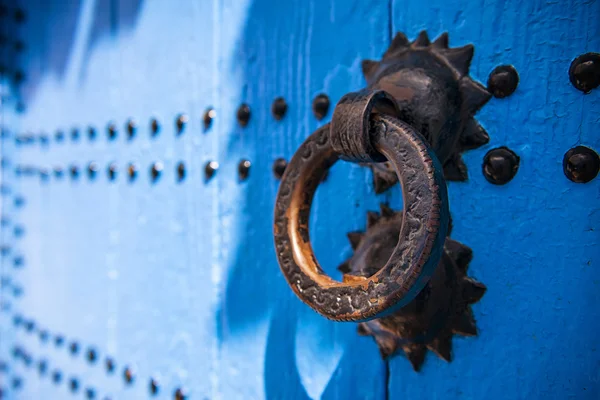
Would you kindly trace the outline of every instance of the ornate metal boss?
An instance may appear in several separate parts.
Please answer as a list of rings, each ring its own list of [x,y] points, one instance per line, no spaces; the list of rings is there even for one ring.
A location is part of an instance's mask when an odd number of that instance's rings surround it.
[[[490,138],[472,116],[490,99],[489,91],[469,77],[468,71],[473,53],[473,45],[449,49],[447,33],[431,43],[424,31],[412,44],[399,32],[381,61],[363,61],[363,70],[369,86],[362,91],[345,95],[336,106],[331,123],[319,128],[300,147],[287,167],[280,186],[275,207],[274,238],[280,267],[289,285],[302,301],[327,318],[338,321],[360,321],[359,333],[373,335],[385,357],[402,347],[415,369],[421,367],[427,347],[449,361],[452,333],[475,335],[476,329],[469,305],[479,300],[485,291],[485,286],[467,277],[466,270],[471,257],[470,248],[448,238],[450,225],[446,180],[465,180],[467,176],[460,152],[486,144]],[[344,273],[342,282],[335,281],[324,273],[315,258],[309,239],[309,218],[312,199],[321,179],[338,159],[364,164],[373,169],[375,189],[379,194],[400,181],[404,202],[403,211],[397,212],[384,205],[380,214],[369,213],[367,231],[350,233],[349,238],[356,253],[339,268]]]

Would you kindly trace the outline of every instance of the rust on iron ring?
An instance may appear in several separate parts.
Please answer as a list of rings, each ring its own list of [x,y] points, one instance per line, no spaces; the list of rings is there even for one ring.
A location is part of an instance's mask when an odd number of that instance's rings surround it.
[[[407,124],[387,115],[373,115],[370,119],[370,146],[387,159],[394,167],[401,183],[404,201],[404,216],[398,242],[388,262],[377,273],[367,277],[345,275],[344,282],[335,281],[325,274],[316,259],[309,239],[309,220],[311,204],[317,187],[325,173],[342,156],[333,149],[330,137],[330,124],[321,127],[305,140],[291,160],[282,178],[275,206],[274,233],[276,251],[280,267],[288,283],[299,298],[325,317],[338,321],[365,321],[383,316],[409,303],[421,290],[429,280],[441,257],[445,238],[447,233],[449,216],[446,186],[441,165],[423,137]],[[360,113],[347,116],[352,120],[363,120]],[[345,125],[342,129],[363,129],[363,127]],[[362,101],[365,97],[359,95],[358,99]],[[368,106],[364,112],[371,112]],[[344,154],[345,159],[352,158]],[[346,144],[341,147],[352,147]]]

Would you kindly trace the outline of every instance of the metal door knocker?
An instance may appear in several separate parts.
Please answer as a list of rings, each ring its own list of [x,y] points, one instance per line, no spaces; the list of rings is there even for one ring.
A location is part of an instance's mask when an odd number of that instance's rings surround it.
[[[491,97],[487,90],[467,75],[473,52],[471,45],[453,49],[448,48],[448,36],[444,34],[431,44],[424,31],[414,42],[410,43],[402,33],[398,34],[380,62],[365,61],[362,66],[369,85],[365,90],[343,96],[335,108],[331,122],[315,131],[300,147],[291,160],[282,178],[275,207],[274,232],[276,252],[281,269],[289,285],[302,301],[327,318],[338,321],[361,321],[358,332],[374,336],[384,357],[402,347],[415,369],[420,368],[427,348],[449,361],[452,333],[477,334],[469,304],[479,301],[486,287],[467,277],[466,271],[471,255],[470,248],[448,238],[450,225],[446,180],[466,180],[466,171],[459,152],[485,144],[489,138],[472,116]],[[404,202],[402,213],[383,206],[380,214],[369,213],[367,231],[348,234],[355,252],[352,258],[340,266],[344,281],[335,281],[324,273],[315,258],[309,238],[309,219],[312,200],[320,180],[338,159],[364,164],[373,169],[376,192],[381,192],[400,181]]]

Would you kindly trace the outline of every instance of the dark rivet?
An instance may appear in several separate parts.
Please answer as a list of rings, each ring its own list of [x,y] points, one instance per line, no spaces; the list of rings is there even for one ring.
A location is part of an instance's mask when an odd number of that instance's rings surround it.
[[[39,171],[40,179],[44,182],[46,182],[48,179],[50,175],[50,173],[48,169],[44,167],[40,167],[38,173]]]
[[[276,120],[282,120],[285,115],[287,111],[288,107],[287,103],[283,97],[279,97],[274,100],[272,104],[271,111],[273,115]]]
[[[330,106],[330,100],[326,94],[319,94],[314,98],[312,106],[313,108],[313,112],[315,116],[318,120],[322,120],[327,114]]]
[[[287,161],[283,158],[279,158],[274,161],[273,168],[273,172],[275,176],[276,179],[281,179],[284,173],[287,166]]]
[[[126,383],[128,384],[132,384],[134,380],[134,374],[131,368],[129,367],[124,368],[123,377]]]
[[[114,181],[116,178],[117,170],[118,168],[116,164],[115,163],[111,163],[108,167],[107,172],[109,180]]]
[[[215,175],[218,170],[219,166],[218,162],[214,161],[210,161],[206,163],[205,168],[205,180],[209,180]]]
[[[13,377],[11,384],[12,388],[16,390],[20,389],[22,386],[22,379],[19,377]]]
[[[55,384],[56,384],[60,383],[62,379],[62,375],[60,371],[56,370],[52,372],[52,379]]]
[[[79,388],[79,382],[77,378],[71,378],[69,381],[69,387],[72,392],[77,392]]]
[[[570,180],[577,183],[586,183],[597,177],[600,167],[600,159],[598,154],[593,150],[584,146],[577,146],[567,151],[563,159],[563,170],[566,177]]]
[[[71,140],[76,141],[79,139],[79,130],[77,128],[73,128],[71,131]]]
[[[0,17],[4,17],[8,15],[8,7],[4,4],[0,4]]]
[[[40,330],[39,333],[39,337],[40,341],[44,343],[47,342],[48,338],[49,338],[49,334],[47,330]]]
[[[24,113],[26,109],[26,107],[23,101],[19,100],[20,101],[17,101],[15,108],[18,114],[19,113]]]
[[[137,166],[134,164],[130,163],[128,166],[128,172],[129,182],[134,181],[137,175]]]
[[[158,394],[159,388],[157,380],[151,377],[149,385],[149,390],[151,395],[155,395]]]
[[[24,42],[20,40],[16,40],[13,45],[15,51],[20,52],[24,50],[25,46]]]
[[[3,217],[0,217],[0,226],[4,227],[9,226],[11,222],[9,218],[5,216],[1,216]]]
[[[239,107],[237,111],[237,119],[240,126],[245,127],[248,125],[251,115],[250,107],[246,104],[244,103],[239,106]]]
[[[19,84],[23,82],[25,79],[25,75],[23,71],[19,70],[17,70],[14,74],[13,79],[15,84]]]
[[[177,400],[184,400],[186,399],[186,395],[184,390],[180,388],[177,388],[174,393],[174,399]]]
[[[484,156],[483,169],[483,173],[486,179],[491,183],[498,185],[503,185],[511,181],[518,171],[520,159],[514,152],[506,147],[500,147],[491,150]]]
[[[22,237],[24,235],[25,231],[25,229],[23,225],[15,225],[13,228],[13,235],[18,238]]]
[[[60,335],[57,335],[54,339],[55,346],[60,347],[64,344],[64,337]]]
[[[243,159],[239,162],[238,167],[238,175],[240,180],[243,181],[247,179],[249,175],[251,164],[252,163],[248,160]]]
[[[159,132],[160,128],[160,125],[157,119],[156,118],[152,118],[150,122],[150,126],[151,134],[152,136],[156,136]]]
[[[16,268],[21,268],[24,264],[24,259],[22,256],[18,256],[13,259],[13,266]]]
[[[11,351],[13,358],[19,358],[22,354],[22,350],[17,346],[13,346]]]
[[[77,166],[74,165],[70,167],[70,174],[72,179],[76,179],[77,178],[79,174],[79,170]]]
[[[93,179],[95,178],[99,168],[96,162],[90,162],[88,166],[88,173],[89,179]]]
[[[183,162],[179,162],[176,169],[177,173],[177,180],[180,182],[184,180],[185,179],[186,171],[185,165]]]
[[[39,135],[39,141],[41,145],[41,146],[46,147],[49,145],[50,140],[47,134],[43,133]]]
[[[212,107],[208,107],[210,108],[206,109],[203,115],[203,121],[204,131],[208,130],[211,126],[213,121],[216,116],[216,112]]]
[[[107,127],[107,132],[108,138],[109,140],[113,140],[116,138],[117,134],[117,129],[114,123],[109,123],[109,125]]]
[[[10,246],[6,245],[2,245],[1,247],[0,245],[0,255],[4,256],[8,256],[6,255],[10,254],[10,250],[11,250]]]
[[[95,128],[90,126],[87,130],[88,138],[91,141],[95,140],[96,136],[96,132]]]
[[[76,355],[79,351],[79,346],[77,342],[72,342],[69,346],[69,350],[72,355]]]
[[[92,388],[87,388],[85,392],[85,395],[87,399],[94,399],[95,397],[95,390]]]
[[[96,359],[97,359],[97,355],[95,350],[90,348],[87,352],[86,357],[89,363],[95,363]]]
[[[14,203],[15,207],[19,208],[24,206],[25,204],[25,199],[21,196],[16,196],[14,199]]]
[[[34,321],[28,320],[30,321],[25,322],[25,328],[28,333],[32,333],[35,328],[35,324]]]
[[[22,357],[23,363],[24,363],[26,367],[30,367],[32,365],[33,361],[33,360],[31,355],[27,353],[23,353]]]
[[[111,373],[114,372],[115,367],[114,362],[111,358],[106,358],[105,362],[105,366],[107,373]]]
[[[61,178],[63,176],[64,172],[61,166],[55,166],[53,170],[54,172],[54,176],[57,178]]]
[[[151,166],[151,170],[150,172],[152,181],[155,182],[157,181],[160,176],[163,169],[163,164],[160,162],[156,162]]]
[[[8,369],[8,364],[4,361],[0,361],[0,372],[7,372],[9,368]]]
[[[126,125],[126,130],[128,135],[128,139],[132,139],[135,135],[136,131],[136,124],[134,120],[133,119],[129,119]]]
[[[46,373],[47,369],[47,362],[44,360],[40,360],[38,363],[38,371],[40,375],[42,375]]]
[[[183,132],[188,121],[188,118],[186,114],[181,114],[177,116],[176,121],[176,126],[177,134],[181,134]]]
[[[64,132],[60,130],[59,130],[55,132],[55,140],[58,142],[62,142],[64,139]]]
[[[19,8],[14,11],[14,20],[19,23],[20,23],[24,22],[26,17],[25,12],[21,9]]]
[[[569,77],[571,82],[575,88],[587,94],[600,85],[600,54],[591,52],[580,55],[574,59],[569,68]]]
[[[488,84],[488,91],[491,92],[494,97],[499,98],[504,98],[515,92],[519,82],[519,76],[515,68],[511,65],[501,65],[494,69],[489,76],[487,86]]]

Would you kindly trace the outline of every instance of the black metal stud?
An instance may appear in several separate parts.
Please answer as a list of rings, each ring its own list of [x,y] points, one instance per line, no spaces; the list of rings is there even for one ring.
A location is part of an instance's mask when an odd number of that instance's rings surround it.
[[[600,54],[591,52],[580,55],[574,59],[569,68],[569,77],[571,82],[575,88],[587,94],[600,85]]]
[[[185,165],[183,162],[179,162],[176,168],[177,180],[178,182],[182,182],[185,178],[186,174],[186,170]]]
[[[59,384],[62,380],[62,374],[60,371],[56,370],[55,369],[52,373],[52,380],[55,384]]]
[[[125,383],[129,385],[132,384],[135,378],[133,371],[130,367],[125,367],[124,371],[123,372],[123,376]]]
[[[135,135],[137,127],[135,122],[133,119],[129,119],[126,125],[126,130],[128,135],[128,139],[131,140]]]
[[[24,263],[24,259],[22,256],[18,256],[13,259],[13,264],[14,268],[19,268],[23,267]]]
[[[600,159],[598,154],[593,149],[583,146],[577,146],[567,151],[563,159],[563,170],[566,177],[570,180],[576,183],[586,183],[594,179],[598,174],[600,167]]]
[[[26,321],[24,325],[27,333],[31,333],[34,331],[35,327],[35,322],[31,320],[27,321]]]
[[[138,169],[136,165],[132,163],[131,162],[128,166],[128,177],[130,182],[133,182],[136,178]]]
[[[155,378],[151,378],[149,384],[149,391],[152,396],[154,396],[158,394],[159,390],[159,385],[156,379]]]
[[[183,132],[188,121],[188,116],[185,114],[181,114],[177,116],[176,121],[176,131],[178,135],[183,133]]]
[[[486,179],[491,183],[498,185],[504,185],[513,179],[517,172],[519,167],[520,159],[513,151],[506,147],[501,147],[490,150],[484,157],[483,168],[483,173]]]
[[[19,238],[23,236],[25,232],[25,229],[23,225],[17,224],[16,224],[13,229],[13,235],[17,238]]]
[[[272,105],[271,110],[273,116],[276,120],[280,120],[283,119],[287,111],[288,107],[287,103],[283,97],[278,97],[273,101]]]
[[[42,375],[43,375],[46,373],[47,369],[47,362],[44,360],[40,360],[37,365],[39,374]]]
[[[44,167],[40,167],[39,170],[38,170],[41,181],[44,182],[48,181],[50,174],[50,173],[48,169]]]
[[[216,111],[211,107],[210,107],[205,110],[205,111],[203,115],[203,126],[205,131],[207,131],[212,125],[214,119],[215,119],[216,115]]]
[[[46,330],[40,330],[39,333],[39,338],[42,343],[46,343],[48,341],[49,335],[48,331]]]
[[[25,44],[22,40],[18,40],[18,39],[13,43],[13,47],[16,52],[22,52],[25,48]]]
[[[159,133],[160,129],[160,125],[157,119],[156,118],[152,118],[150,122],[150,130],[151,134],[153,137],[157,135]]]
[[[91,141],[95,140],[96,136],[96,132],[95,128],[90,126],[87,130],[88,139]]]
[[[160,162],[156,162],[151,166],[150,173],[152,182],[156,182],[159,178],[164,168],[162,163]]]
[[[515,68],[511,65],[501,65],[494,69],[489,76],[487,84],[489,92],[496,98],[504,98],[515,92],[519,82],[519,76]]]
[[[115,124],[113,123],[109,123],[107,127],[107,131],[108,139],[112,141],[112,140],[116,139],[117,133],[117,129]]]
[[[72,355],[76,355],[79,351],[79,346],[77,342],[71,342],[69,346],[69,350]]]
[[[96,349],[91,348],[87,350],[86,357],[89,363],[91,364],[95,363],[95,362],[97,358],[97,354],[95,350]]]
[[[22,383],[23,385],[22,378],[18,377],[13,377],[11,384],[12,388],[16,390],[18,390],[22,388]]]
[[[49,145],[50,141],[50,140],[47,134],[45,133],[41,133],[39,136],[39,140],[40,144],[42,147],[46,147]]]
[[[79,389],[79,382],[77,378],[73,377],[69,379],[69,387],[72,392],[77,392]]]
[[[15,9],[13,17],[14,17],[15,22],[19,23],[23,23],[25,21],[26,17],[25,11],[19,8],[17,9]]]
[[[85,394],[86,398],[90,400],[95,398],[96,394],[94,389],[88,387],[87,389],[86,387]]]
[[[56,347],[61,347],[64,343],[64,337],[60,335],[56,335],[58,336],[55,336],[54,341]]]
[[[58,142],[62,142],[64,139],[64,132],[60,130],[59,130],[55,132],[55,140]]]
[[[250,170],[251,164],[252,163],[248,160],[244,159],[239,162],[238,167],[238,174],[240,181],[244,181],[248,178]]]
[[[59,166],[55,166],[53,169],[54,175],[57,178],[62,178],[64,174],[63,168]]]
[[[25,81],[25,75],[23,71],[19,70],[16,70],[13,76],[13,80],[16,85],[18,85]]]
[[[207,181],[209,180],[215,175],[219,168],[219,166],[218,162],[214,161],[210,161],[206,163],[205,168],[205,178]]]
[[[105,367],[106,371],[108,374],[112,374],[114,372],[115,366],[114,361],[111,359],[113,358],[106,358],[105,361]]]
[[[96,176],[99,168],[97,163],[93,162],[90,162],[88,166],[88,176],[90,180],[94,179]]]
[[[273,172],[276,179],[280,180],[282,177],[284,173],[287,166],[287,161],[283,158],[279,158],[274,161],[273,166]]]
[[[184,400],[188,397],[187,396],[185,392],[182,388],[177,388],[174,393],[174,399],[177,400]]]
[[[79,139],[79,130],[77,128],[73,128],[71,131],[71,140],[74,141],[78,141]]]
[[[314,99],[312,104],[313,112],[315,116],[318,120],[322,120],[327,114],[329,110],[330,104],[329,97],[325,94],[318,94]]]
[[[114,181],[116,178],[118,166],[114,163],[112,163],[108,166],[107,171],[108,178],[110,181]]]
[[[251,111],[249,106],[245,103],[244,103],[239,106],[239,107],[237,111],[237,120],[240,126],[245,127],[248,125],[251,115]]]
[[[76,165],[72,165],[70,168],[70,174],[72,179],[74,179],[78,178],[79,174],[79,170],[77,166]]]

